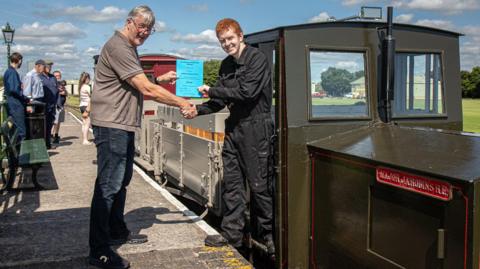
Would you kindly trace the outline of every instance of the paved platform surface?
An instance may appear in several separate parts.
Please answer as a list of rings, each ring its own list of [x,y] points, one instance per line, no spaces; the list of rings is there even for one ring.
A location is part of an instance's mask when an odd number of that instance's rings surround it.
[[[81,145],[81,125],[67,112],[66,122],[62,124],[60,132],[62,138],[57,148],[49,151],[51,164],[41,168],[38,175],[38,181],[47,189],[40,191],[11,191],[0,194],[0,268],[95,268],[87,264],[89,213],[96,171],[96,150],[94,145]],[[171,202],[161,189],[144,179],[141,172],[135,171],[128,190],[125,216],[130,229],[133,233],[147,234],[150,240],[146,243],[139,245],[123,245],[116,250],[131,262],[131,268],[252,268],[250,264],[237,252],[232,247],[216,248],[204,247],[203,241],[207,234],[212,232],[210,227],[200,228],[198,219],[192,219],[183,207],[178,207],[175,201]],[[29,170],[19,172],[15,187],[30,187]]]

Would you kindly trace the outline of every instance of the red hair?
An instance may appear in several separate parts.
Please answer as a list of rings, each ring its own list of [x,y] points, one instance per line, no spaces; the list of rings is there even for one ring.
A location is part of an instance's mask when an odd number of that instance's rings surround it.
[[[222,33],[231,29],[238,35],[239,35],[243,32],[239,24],[236,20],[229,18],[224,18],[217,23],[216,28],[216,34],[217,36]]]

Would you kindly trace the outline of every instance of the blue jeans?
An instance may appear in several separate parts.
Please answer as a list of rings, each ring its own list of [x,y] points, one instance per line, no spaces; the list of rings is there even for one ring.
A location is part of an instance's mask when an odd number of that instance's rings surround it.
[[[96,254],[101,253],[109,248],[108,242],[111,237],[116,238],[128,236],[129,231],[124,220],[124,210],[126,198],[126,189],[131,179],[133,171],[134,145],[134,141],[135,133],[113,128],[93,126],[94,139],[97,149],[97,175],[91,207],[89,243],[90,247],[90,254]]]
[[[21,101],[13,97],[9,96],[7,98],[7,112],[8,116],[11,116],[17,128],[18,136],[20,141],[26,138],[26,134],[25,113],[25,108]]]
[[[46,145],[47,147],[51,146],[51,132],[55,118],[56,110],[56,105],[54,104],[47,104],[46,107],[45,113],[46,127],[46,131],[45,135]]]

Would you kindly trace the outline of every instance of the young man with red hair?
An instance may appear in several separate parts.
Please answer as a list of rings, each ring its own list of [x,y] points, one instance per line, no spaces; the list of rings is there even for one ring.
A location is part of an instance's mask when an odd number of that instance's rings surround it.
[[[269,254],[273,255],[275,251],[272,234],[272,205],[273,201],[272,192],[272,167],[271,163],[273,151],[271,140],[274,126],[271,114],[272,98],[271,71],[266,57],[260,50],[244,43],[243,31],[236,20],[226,18],[219,21],[216,27],[216,34],[222,48],[228,55],[222,62],[219,73],[219,79],[214,87],[203,85],[198,89],[201,93],[210,97],[209,101],[196,106],[196,110],[183,113],[187,117],[193,117],[217,112],[227,106],[230,111],[230,117],[226,120],[225,137],[222,154],[223,164],[223,181],[222,196],[225,208],[221,228],[223,237],[215,236],[208,236],[205,241],[206,245],[213,246],[221,246],[228,243],[238,248],[242,246],[243,232],[245,226],[246,196],[246,180],[251,190],[251,216],[257,225],[256,230],[260,238],[267,247]]]

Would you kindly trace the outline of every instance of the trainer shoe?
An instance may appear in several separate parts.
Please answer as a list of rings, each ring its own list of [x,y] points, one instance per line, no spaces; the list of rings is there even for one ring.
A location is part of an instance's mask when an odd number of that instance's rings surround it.
[[[113,246],[117,245],[128,244],[140,244],[148,242],[148,236],[143,234],[129,234],[127,237],[113,238],[112,237],[109,241],[109,245]]]
[[[119,254],[112,250],[107,251],[109,252],[98,254],[100,255],[90,255],[88,259],[89,264],[92,265],[105,269],[126,269],[130,267],[130,264],[126,259],[122,258]]]

